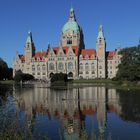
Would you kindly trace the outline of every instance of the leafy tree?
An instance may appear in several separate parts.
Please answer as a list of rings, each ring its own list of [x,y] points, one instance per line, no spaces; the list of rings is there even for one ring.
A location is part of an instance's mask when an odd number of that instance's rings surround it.
[[[8,69],[7,63],[2,59],[0,57],[0,80],[7,79]]]
[[[118,67],[119,69],[117,73],[116,78],[118,80],[123,80],[136,81],[140,80],[140,46],[136,46],[138,47],[134,47],[126,48],[120,51],[120,53],[122,56],[121,60],[121,64]]]
[[[68,78],[67,80],[67,74],[61,73],[57,73],[53,75],[51,79],[51,83],[58,81],[60,81],[67,82]]]
[[[21,69],[20,71],[19,69],[15,74],[14,80],[16,81],[14,82],[18,82],[17,83],[21,81],[23,82],[31,80],[35,79],[34,78],[34,76],[30,74],[22,73]]]

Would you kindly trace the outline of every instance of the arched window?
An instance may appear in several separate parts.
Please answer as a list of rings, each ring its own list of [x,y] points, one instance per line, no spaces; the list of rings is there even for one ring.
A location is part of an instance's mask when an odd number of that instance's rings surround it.
[[[32,65],[32,71],[35,71],[35,65]]]
[[[61,61],[58,65],[58,69],[61,70],[65,69],[64,68],[64,66],[62,62]]]
[[[87,62],[85,65],[85,69],[88,70],[89,70],[89,64]]]
[[[81,62],[79,66],[80,70],[83,70],[83,64]]]
[[[73,73],[71,72],[69,72],[68,75],[69,78],[72,78],[73,77]]]
[[[54,65],[55,64],[51,63],[49,65],[49,70],[54,70]]]
[[[95,68],[94,63],[91,64],[91,69],[94,70]]]
[[[37,65],[37,71],[40,71],[40,65]]]
[[[68,64],[68,69],[71,70],[73,69],[73,64],[74,63],[70,62]]]
[[[43,63],[42,68],[42,70],[45,71],[46,69],[46,67]]]
[[[85,57],[87,61],[89,58],[89,56],[87,55]]]
[[[72,40],[70,39],[68,39],[67,42],[67,44],[72,44]]]

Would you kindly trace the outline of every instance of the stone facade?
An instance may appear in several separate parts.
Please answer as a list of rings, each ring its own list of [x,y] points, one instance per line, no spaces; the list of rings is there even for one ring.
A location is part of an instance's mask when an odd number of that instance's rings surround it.
[[[29,31],[25,47],[25,55],[19,55],[18,52],[17,52],[13,62],[13,76],[15,75],[16,71],[20,70],[24,73],[28,73],[34,75],[35,78],[40,79],[47,79],[51,77],[54,73],[67,73],[69,78],[75,79],[82,78],[86,79],[105,78],[112,78],[116,75],[120,61],[121,56],[118,54],[119,50],[120,49],[116,49],[115,51],[106,52],[106,41],[104,35],[103,28],[101,25],[99,28],[98,35],[96,43],[96,50],[92,48],[93,49],[85,49],[84,41],[84,37],[82,29],[78,24],[76,20],[75,15],[73,8],[71,8],[69,18],[67,23],[63,26],[60,37],[60,44],[58,47],[54,47],[50,45],[48,45],[48,47],[47,51],[36,52],[35,50],[35,46],[32,37],[32,33],[30,32]]]

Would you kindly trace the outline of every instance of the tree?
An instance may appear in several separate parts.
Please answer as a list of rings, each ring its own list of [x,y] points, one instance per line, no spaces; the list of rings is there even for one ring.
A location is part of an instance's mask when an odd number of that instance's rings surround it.
[[[31,80],[35,79],[34,78],[34,76],[30,74],[22,73],[21,69],[20,71],[19,69],[15,74],[14,80],[16,81],[14,82],[18,82],[17,83],[21,81],[23,82]]]
[[[119,68],[116,76],[116,79],[121,80],[137,81],[140,80],[140,46],[136,46],[138,47],[134,47],[126,48],[120,51],[120,53],[122,56],[121,60],[121,64],[117,67]]]
[[[0,80],[2,80],[7,79],[8,75],[8,68],[7,64],[4,60],[0,58]]]
[[[67,74],[61,73],[57,73],[53,75],[51,79],[51,83],[53,83],[59,81],[67,82],[68,78],[67,80]]]

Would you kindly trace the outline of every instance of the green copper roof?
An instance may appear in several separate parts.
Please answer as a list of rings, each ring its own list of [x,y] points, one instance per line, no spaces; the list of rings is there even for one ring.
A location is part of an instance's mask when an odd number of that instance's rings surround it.
[[[76,21],[69,21],[63,26],[62,31],[62,32],[69,31],[67,30],[75,31],[79,30],[79,27]]]
[[[32,38],[32,33],[30,32],[28,32],[28,36],[26,42],[27,43],[33,43]]]
[[[75,10],[71,7],[70,11],[73,12]]]
[[[97,36],[98,40],[100,38],[104,38],[103,30],[103,26],[101,24],[99,28],[98,37]]]

